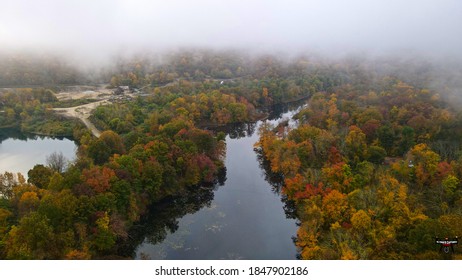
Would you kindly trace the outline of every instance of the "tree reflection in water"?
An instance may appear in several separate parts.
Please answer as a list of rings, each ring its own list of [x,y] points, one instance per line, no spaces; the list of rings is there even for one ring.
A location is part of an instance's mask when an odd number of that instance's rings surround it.
[[[168,198],[153,205],[137,224],[132,229],[129,233],[129,237],[125,242],[121,242],[117,250],[117,255],[123,258],[136,258],[136,250],[139,245],[145,242],[155,244],[162,242],[168,235],[177,231],[179,220],[185,215],[194,213],[205,207],[211,207],[211,203],[214,198],[214,192],[219,186],[223,186],[226,180],[226,168],[222,168],[219,172],[215,183],[189,187],[182,195]]]
[[[282,203],[283,201],[283,206],[285,214],[288,219],[297,219],[296,215],[296,211],[294,203],[290,200],[282,193],[282,189],[284,185],[284,179],[283,175],[279,173],[275,173],[271,171],[270,163],[263,155],[261,150],[255,149],[260,168],[262,169],[266,181],[271,185],[271,189],[273,193],[278,194],[281,198]]]
[[[234,154],[229,154],[226,162],[230,164],[228,185],[218,192],[214,191],[226,181],[227,171],[223,170],[219,175],[216,184],[190,188],[182,195],[165,200],[152,206],[149,212],[130,233],[130,238],[119,247],[118,255],[129,258],[178,259],[189,259],[224,258],[228,259],[243,258],[259,258],[270,259],[277,255],[290,260],[293,248],[286,247],[289,242],[280,239],[295,234],[293,223],[286,221],[294,219],[295,211],[292,203],[281,194],[283,183],[283,177],[271,172],[267,161],[259,154],[255,155],[252,151],[252,146],[259,136],[255,134],[261,122],[254,122],[207,128],[216,132],[224,132],[231,141],[227,144],[233,147]],[[299,108],[301,104],[274,107],[269,117],[269,121],[280,121],[284,113]],[[279,196],[284,212],[273,201],[271,192]],[[287,252],[282,253],[273,251],[277,248],[287,248]],[[272,204],[256,206],[255,202],[263,202]],[[259,170],[265,177],[257,180]],[[259,162],[242,162],[242,160],[251,161],[255,159]],[[273,232],[268,234],[268,228],[273,228]],[[258,172],[249,174],[249,169]],[[278,220],[281,216],[285,220]],[[274,245],[266,248],[268,244]],[[246,240],[239,241],[242,237]]]
[[[227,134],[230,138],[231,139],[238,139],[247,137],[251,137],[255,132],[257,124],[258,123],[252,122],[254,123],[238,123],[221,126],[212,129],[216,132],[223,132]]]

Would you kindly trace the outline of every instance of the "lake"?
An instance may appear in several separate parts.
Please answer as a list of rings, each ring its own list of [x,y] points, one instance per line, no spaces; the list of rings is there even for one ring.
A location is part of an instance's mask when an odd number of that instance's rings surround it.
[[[199,190],[192,190],[187,199],[173,200],[157,206],[151,210],[151,217],[139,225],[145,232],[141,244],[135,250],[134,258],[162,259],[297,259],[297,249],[293,241],[297,228],[296,221],[279,193],[280,186],[269,183],[272,174],[265,170],[263,161],[254,150],[254,143],[258,141],[258,128],[263,122],[239,125],[226,130],[227,136],[226,174],[222,174],[221,184],[211,187],[203,187]],[[276,123],[293,115],[298,110],[290,110],[286,107],[286,113],[278,112],[270,118],[270,123]]]
[[[259,140],[258,129],[263,122],[259,122],[230,126],[222,130],[226,133],[227,153],[225,163],[227,168],[221,171],[215,184],[190,187],[184,195],[171,198],[155,204],[139,223],[133,226],[129,233],[130,239],[118,245],[118,256],[126,258],[151,259],[296,259],[298,251],[293,241],[297,231],[297,221],[294,217],[293,210],[280,194],[281,179],[271,173],[261,155],[254,151],[254,144]],[[74,159],[76,146],[73,141],[65,138],[56,138],[25,135],[15,130],[0,130],[0,171],[20,172],[24,174],[36,164],[44,164],[48,155],[54,152],[62,152],[67,159]],[[279,121],[289,119],[298,109],[284,107],[276,109],[267,121],[275,124]]]
[[[46,164],[46,157],[54,152],[62,152],[65,157],[69,160],[73,160],[75,158],[76,146],[75,142],[66,138],[55,138],[30,134],[24,134],[17,130],[8,128],[9,129],[0,129],[0,173],[4,173],[6,171],[15,173],[20,172],[27,178],[27,172],[37,164]]]

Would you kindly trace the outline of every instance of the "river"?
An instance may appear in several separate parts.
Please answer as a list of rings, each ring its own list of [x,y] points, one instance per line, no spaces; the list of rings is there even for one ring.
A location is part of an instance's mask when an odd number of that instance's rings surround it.
[[[254,150],[254,143],[258,141],[258,129],[262,121],[250,124],[246,124],[227,130],[226,178],[222,178],[221,186],[217,185],[209,189],[203,187],[199,195],[192,191],[188,200],[182,199],[171,201],[152,210],[152,219],[148,219],[146,227],[152,227],[143,238],[142,243],[136,249],[135,258],[162,259],[297,259],[297,250],[293,240],[297,230],[296,220],[292,218],[289,211],[285,211],[286,205],[281,199],[278,186],[271,185],[268,181],[271,176],[262,166],[262,161]],[[286,113],[278,112],[270,118],[272,123],[276,123],[293,115],[297,110],[288,111],[286,106]]]
[[[138,224],[131,229],[129,240],[119,245],[117,255],[124,258],[153,259],[297,259],[297,249],[293,241],[297,228],[297,222],[293,217],[292,210],[279,194],[281,182],[265,168],[265,163],[253,148],[258,139],[258,128],[264,122],[260,122],[232,126],[225,129],[227,146],[226,167],[219,175],[216,184],[207,185],[190,188],[186,194],[163,201],[154,205]],[[63,152],[64,156],[70,160],[74,159],[76,146],[73,141],[65,138],[53,138],[22,134],[18,131],[1,129],[0,134],[0,171],[20,172],[24,174],[36,164],[45,164],[46,156],[54,152]],[[301,105],[294,107],[282,107],[272,113],[268,121],[275,124],[290,117]]]
[[[75,158],[76,146],[75,142],[67,138],[55,138],[30,134],[25,134],[15,129],[0,129],[0,173],[4,173],[6,171],[14,173],[21,172],[27,179],[27,172],[37,164],[46,164],[46,157],[54,152],[62,152],[65,157],[69,160],[73,160]]]

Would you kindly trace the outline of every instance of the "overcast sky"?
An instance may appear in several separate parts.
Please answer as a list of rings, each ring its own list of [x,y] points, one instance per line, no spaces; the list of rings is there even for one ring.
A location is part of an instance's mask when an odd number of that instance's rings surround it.
[[[372,52],[406,50],[444,54],[462,54],[462,0],[280,0],[222,0],[112,0],[0,0],[0,49],[68,50],[82,54],[99,54],[123,50],[160,49],[175,47],[209,47],[292,51],[301,50],[332,51],[358,51],[367,50]]]

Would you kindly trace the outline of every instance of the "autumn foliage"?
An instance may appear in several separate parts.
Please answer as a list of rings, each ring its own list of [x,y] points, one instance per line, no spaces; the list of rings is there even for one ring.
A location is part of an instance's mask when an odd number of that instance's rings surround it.
[[[260,130],[260,138],[256,146],[263,153],[271,168],[268,172],[280,173],[284,179],[283,195],[295,203],[297,216],[300,222],[296,240],[301,258],[306,259],[412,259],[445,258],[437,253],[431,237],[446,235],[462,229],[459,224],[442,223],[448,219],[460,216],[462,198],[460,144],[454,144],[461,137],[460,112],[439,100],[437,92],[411,85],[402,81],[378,76],[376,83],[352,84],[337,87],[332,92],[318,92],[311,97],[307,106],[296,115],[299,124],[282,134],[275,128],[265,123]],[[424,239],[429,243],[424,246],[419,239]],[[371,88],[381,88],[377,93]]]

